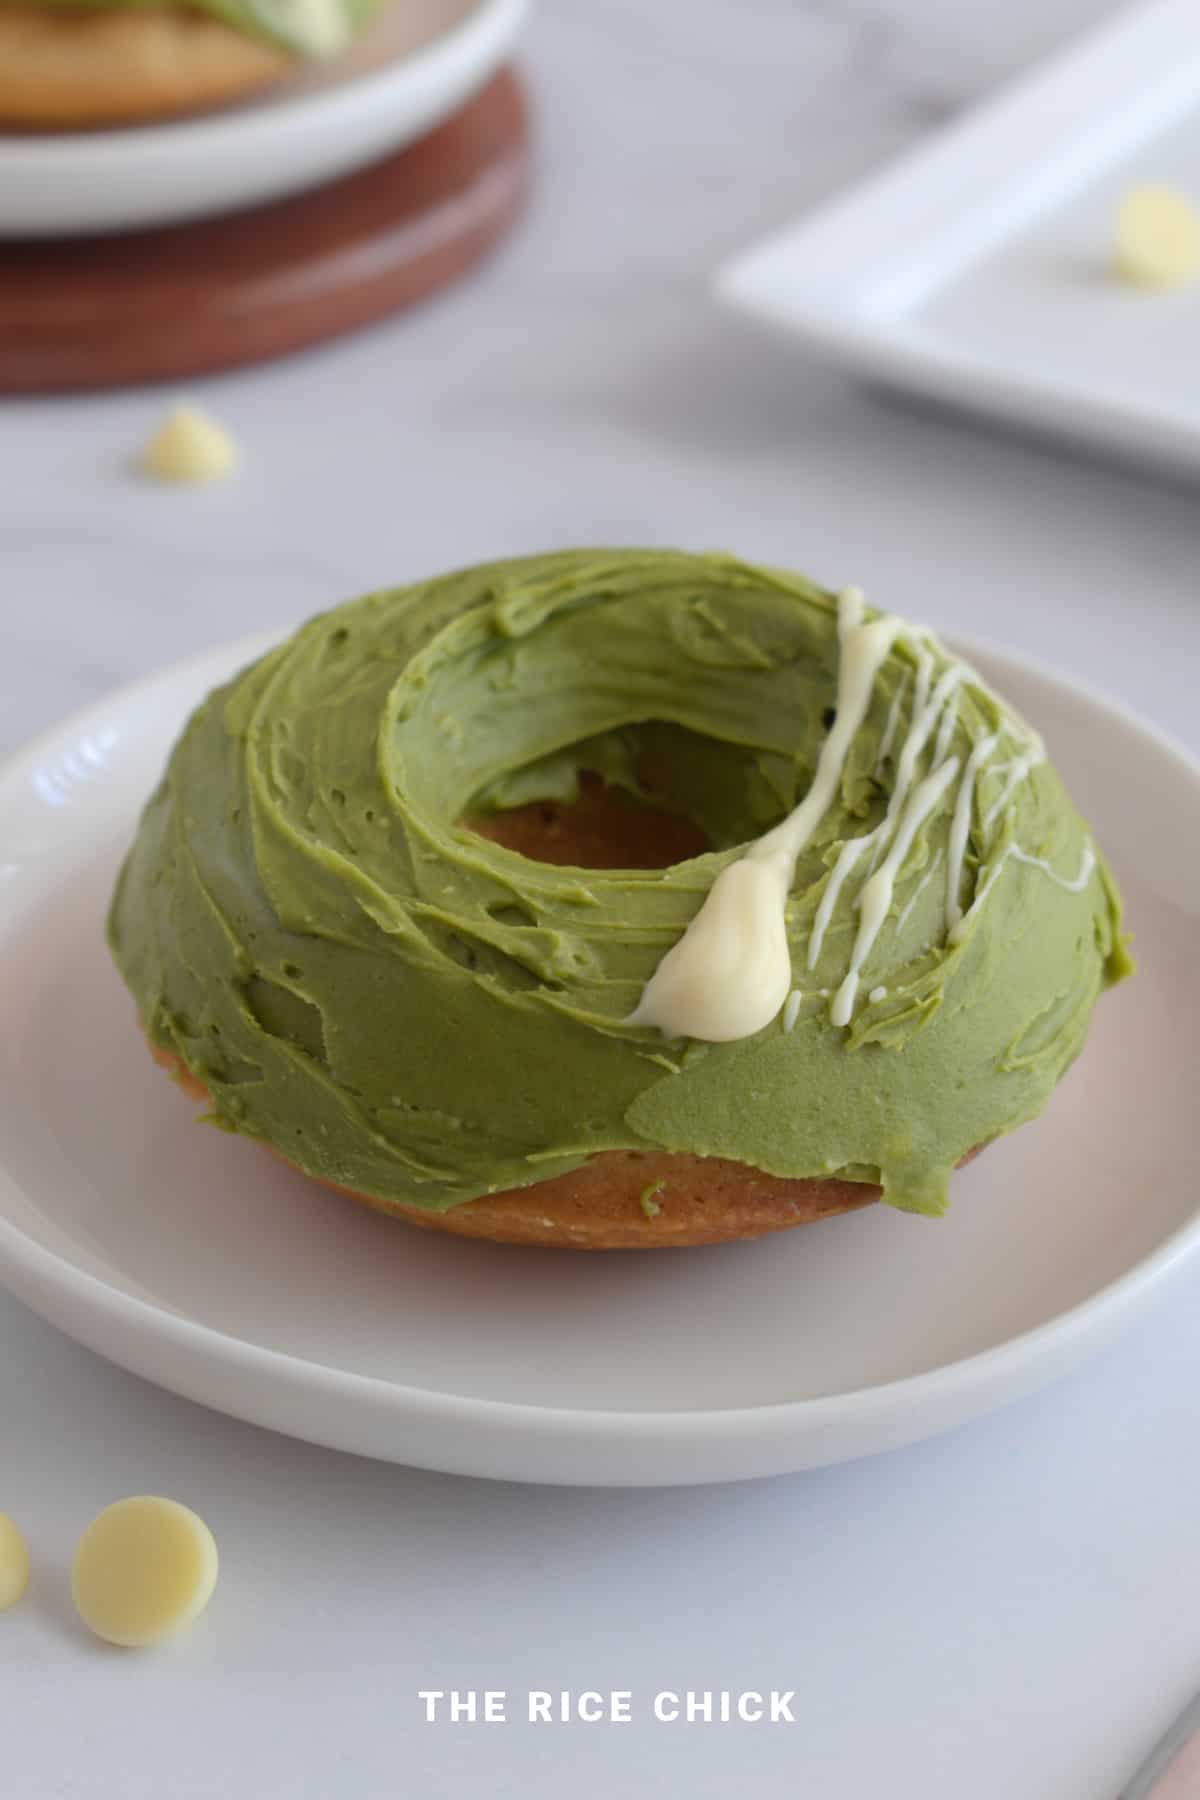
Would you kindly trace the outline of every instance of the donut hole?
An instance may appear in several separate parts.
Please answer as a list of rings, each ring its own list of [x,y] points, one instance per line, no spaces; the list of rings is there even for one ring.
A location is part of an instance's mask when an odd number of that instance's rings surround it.
[[[604,869],[661,869],[689,859],[711,848],[707,834],[691,819],[639,801],[608,783],[596,771],[580,771],[578,797],[570,801],[544,800],[485,815],[468,816],[463,822],[468,830],[532,860],[552,865]]]
[[[791,760],[720,741],[662,721],[649,721],[576,744],[513,772],[478,796],[459,821],[462,827],[531,860],[555,866],[641,870],[666,869],[711,851],[753,839],[786,815],[795,799],[797,772]]]

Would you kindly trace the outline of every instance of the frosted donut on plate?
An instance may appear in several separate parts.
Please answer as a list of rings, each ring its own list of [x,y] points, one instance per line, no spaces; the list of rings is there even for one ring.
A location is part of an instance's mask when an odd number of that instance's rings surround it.
[[[312,59],[331,56],[348,47],[376,10],[374,0],[190,0],[188,5],[171,6],[138,0],[0,0],[0,124],[35,129],[77,129],[149,119],[229,103],[297,71]]]
[[[584,1248],[665,1246],[753,1236],[879,1199],[911,1212],[942,1213],[952,1170],[978,1148],[1038,1114],[1084,1042],[1094,1002],[1128,970],[1113,879],[1035,732],[929,632],[787,573],[716,555],[587,550],[492,564],[357,600],[319,617],[202,703],[179,739],[120,875],[110,912],[109,939],[152,1049],[229,1130],[254,1138],[318,1179],[398,1217],[461,1234]]]

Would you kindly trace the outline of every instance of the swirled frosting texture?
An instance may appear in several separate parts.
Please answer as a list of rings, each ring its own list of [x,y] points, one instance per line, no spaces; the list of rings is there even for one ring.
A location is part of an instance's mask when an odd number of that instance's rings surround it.
[[[217,1124],[265,1140],[317,1177],[433,1211],[564,1172],[600,1149],[661,1149],[730,1158],[787,1177],[841,1174],[880,1183],[891,1203],[939,1213],[950,1171],[968,1150],[1036,1115],[1082,1045],[1097,994],[1128,969],[1110,875],[1035,738],[967,669],[941,685],[955,697],[904,774],[911,785],[941,757],[972,765],[971,792],[951,781],[908,843],[862,969],[848,1026],[830,1016],[861,934],[857,903],[873,863],[844,849],[883,823],[919,708],[954,661],[926,632],[900,633],[881,666],[832,800],[797,862],[784,917],[798,997],[753,1036],[716,1044],[674,1039],[628,1021],[647,983],[724,870],[808,791],[832,720],[840,644],[835,597],[798,577],[718,556],[617,551],[564,553],[487,566],[355,601],[320,617],[204,702],[188,723],[143,818],[113,898],[109,940],[152,1042],[176,1054],[209,1090]],[[663,871],[571,869],[530,861],[461,827],[464,814],[573,793],[584,769],[637,793],[650,763],[671,804],[704,827],[713,850]],[[966,830],[961,890],[949,919],[946,873]]]

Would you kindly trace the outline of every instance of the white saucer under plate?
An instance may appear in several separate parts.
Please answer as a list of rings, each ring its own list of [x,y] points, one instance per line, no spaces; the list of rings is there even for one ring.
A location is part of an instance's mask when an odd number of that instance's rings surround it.
[[[192,1123],[195,1109],[152,1065],[101,937],[115,867],[185,715],[210,687],[267,646],[259,639],[213,651],[122,691],[39,740],[0,775],[0,1278],[36,1311],[113,1361],[209,1406],[306,1439],[390,1460],[464,1473],[554,1483],[671,1484],[753,1477],[858,1457],[941,1431],[1048,1381],[1109,1340],[1200,1246],[1194,1082],[1200,1059],[1200,766],[1122,710],[1022,662],[966,645],[985,675],[1038,725],[1125,884],[1140,974],[1101,1001],[1088,1046],[1040,1121],[1001,1141],[955,1179],[949,1217],[936,1222],[877,1207],[754,1243],[675,1252],[584,1255],[461,1242],[375,1217],[281,1166],[257,1147]]]
[[[442,120],[484,83],[511,49],[529,9],[527,0],[392,0],[352,51],[235,106],[191,117],[119,129],[43,135],[0,133],[0,235],[50,237],[157,226],[258,204],[338,177],[411,142]]]
[[[1129,187],[1173,183],[1200,205],[1200,13],[1195,0],[1146,0],[1112,19],[864,184],[733,259],[718,275],[718,292],[727,302],[782,333],[817,347],[856,374],[1134,458],[1200,471],[1200,385],[1191,377],[1200,330],[1200,282],[1167,293],[1135,288],[1113,274],[1112,242],[1118,205]]]

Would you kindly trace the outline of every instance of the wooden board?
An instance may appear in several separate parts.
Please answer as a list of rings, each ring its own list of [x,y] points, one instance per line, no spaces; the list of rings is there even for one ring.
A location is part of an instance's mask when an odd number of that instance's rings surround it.
[[[502,233],[519,211],[528,180],[528,113],[521,86],[506,69],[451,119],[396,155],[309,193],[221,218],[121,236],[0,243],[0,390],[30,392],[103,387],[195,375],[278,356],[369,323],[432,294],[462,274]]]

